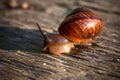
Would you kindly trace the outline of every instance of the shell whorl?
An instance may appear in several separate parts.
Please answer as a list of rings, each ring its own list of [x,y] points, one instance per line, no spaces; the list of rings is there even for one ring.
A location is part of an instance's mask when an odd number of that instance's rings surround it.
[[[88,10],[84,8],[77,8],[75,9],[69,14],[65,18],[59,27],[58,32],[59,30],[60,35],[64,36],[66,38],[71,41],[78,42],[79,42],[84,39],[88,39],[93,38],[100,33],[103,26],[102,20],[94,13],[89,10]]]

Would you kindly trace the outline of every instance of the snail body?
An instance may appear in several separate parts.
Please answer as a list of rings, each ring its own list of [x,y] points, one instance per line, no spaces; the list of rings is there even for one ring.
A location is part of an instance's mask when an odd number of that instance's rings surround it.
[[[65,53],[69,53],[72,47],[74,47],[74,46],[73,42],[71,42],[64,37],[60,35],[54,35],[56,36],[51,36],[49,37],[49,41],[46,41],[45,43],[46,47],[45,45],[44,50],[48,49],[49,52],[55,54]]]
[[[47,34],[43,32],[40,27],[38,23],[37,24],[38,27],[40,32],[44,38],[44,51],[48,50],[49,52],[50,53],[58,55],[61,53],[69,53],[72,47],[73,48],[74,47],[74,43],[70,41],[64,37],[60,35],[49,36],[45,35]]]
[[[103,23],[101,19],[94,13],[89,10],[88,10],[84,8],[77,8],[73,10],[72,11],[72,12],[66,16],[62,23],[60,25],[58,29],[59,34],[54,36],[49,37],[45,34],[42,31],[38,24],[37,24],[39,29],[45,40],[44,42],[45,46],[44,49],[47,50],[47,48],[49,52],[55,54],[65,53],[69,53],[72,47],[73,48],[75,44],[80,45],[88,46],[89,44],[94,42],[93,39],[95,37],[101,32],[103,25]]]

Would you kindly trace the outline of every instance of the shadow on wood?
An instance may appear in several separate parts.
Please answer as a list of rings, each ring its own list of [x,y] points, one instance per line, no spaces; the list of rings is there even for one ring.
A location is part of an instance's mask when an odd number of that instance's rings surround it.
[[[33,51],[37,52],[42,51],[43,39],[40,35],[41,35],[38,30],[26,30],[15,27],[7,26],[8,27],[1,25],[0,28],[0,49],[9,50],[14,50],[27,51],[31,51],[29,52]]]

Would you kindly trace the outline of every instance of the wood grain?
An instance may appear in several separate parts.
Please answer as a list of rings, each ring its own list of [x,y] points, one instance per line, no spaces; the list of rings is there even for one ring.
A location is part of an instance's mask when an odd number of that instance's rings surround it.
[[[98,0],[100,1],[92,0],[80,0],[82,1],[76,0],[71,1],[67,0],[60,1],[56,0],[53,0],[53,2],[48,2],[48,0],[25,0],[29,2],[30,6],[34,6],[34,9],[26,9],[28,10],[20,9],[8,9],[4,7],[1,1],[0,5],[1,3],[0,20],[0,80],[119,80],[120,78],[120,41],[120,31],[119,33],[120,27],[120,13],[119,9],[120,5],[120,1],[109,0]],[[47,53],[42,50],[43,46],[43,39],[37,28],[35,24],[37,21],[41,25],[42,29],[51,35],[55,33],[56,34],[59,25],[66,15],[73,9],[81,6],[85,7],[93,11],[97,14],[103,19],[104,23],[104,27],[102,32],[99,36],[95,38],[96,44],[90,47],[86,48],[77,48],[72,50],[70,54],[63,54],[59,56],[57,55],[52,55]],[[24,0],[19,0],[19,4],[20,3]]]

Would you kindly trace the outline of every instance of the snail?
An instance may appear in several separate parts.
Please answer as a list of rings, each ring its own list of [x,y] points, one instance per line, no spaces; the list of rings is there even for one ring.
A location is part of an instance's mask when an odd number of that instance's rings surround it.
[[[70,14],[68,14],[60,25],[58,29],[59,34],[58,34],[54,36],[47,36],[45,32],[42,31],[38,23],[37,24],[38,27],[40,32],[44,38],[45,39],[44,42],[44,50],[48,50],[49,52],[54,54],[69,53],[71,49],[72,48],[76,45],[80,45],[87,46],[93,43],[94,42],[93,38],[95,38],[101,31],[103,27],[103,23],[101,19],[102,18],[99,18],[96,14],[89,10],[84,8],[77,8],[73,10],[72,10]]]

